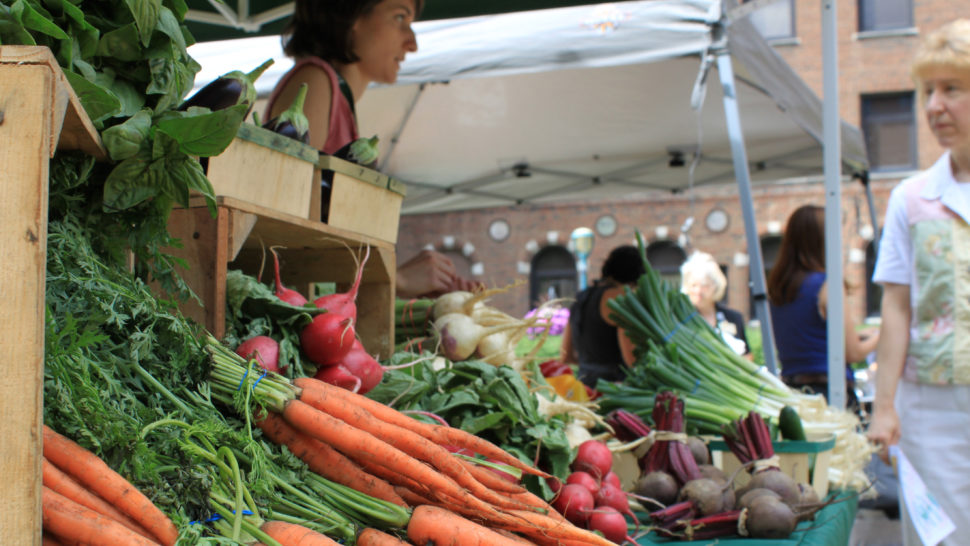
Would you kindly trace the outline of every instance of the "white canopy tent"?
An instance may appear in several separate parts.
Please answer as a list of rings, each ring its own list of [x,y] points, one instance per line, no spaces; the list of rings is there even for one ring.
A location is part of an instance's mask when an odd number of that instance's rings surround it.
[[[633,199],[646,190],[689,191],[691,187],[719,183],[737,184],[745,219],[753,294],[766,348],[773,347],[758,233],[751,198],[751,184],[823,179],[823,103],[744,19],[725,12],[721,0],[647,0],[415,23],[419,49],[402,64],[397,85],[370,89],[356,108],[362,135],[378,134],[382,143],[380,170],[408,184],[403,214],[613,198]],[[271,55],[279,61],[259,81],[258,88],[265,93],[291,64],[279,50],[279,38],[258,38],[240,41],[201,43],[189,50],[204,66],[196,81],[204,83],[229,70],[246,68]],[[843,123],[835,133],[845,173],[863,173],[868,166],[861,132]],[[775,371],[773,350],[765,350],[767,365]]]

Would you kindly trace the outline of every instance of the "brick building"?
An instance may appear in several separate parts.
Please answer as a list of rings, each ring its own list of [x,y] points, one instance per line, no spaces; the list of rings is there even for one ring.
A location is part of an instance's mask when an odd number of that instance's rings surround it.
[[[710,252],[728,274],[727,304],[752,318],[748,285],[748,254],[738,193],[734,186],[694,188],[690,193],[644,192],[628,199],[569,205],[504,207],[434,214],[402,216],[397,254],[403,259],[428,246],[447,253],[465,273],[495,287],[515,285],[491,301],[494,305],[519,316],[548,295],[571,296],[576,287],[575,262],[569,246],[570,233],[577,227],[594,228],[595,244],[589,259],[589,279],[595,279],[608,252],[615,246],[633,242],[635,228],[648,240],[652,264],[675,275],[677,263],[695,249]],[[870,186],[880,224],[891,188],[903,177],[932,164],[942,152],[924,123],[909,76],[909,60],[921,34],[950,20],[970,14],[970,0],[844,0],[838,3],[839,102],[842,118],[864,130],[872,166]],[[752,14],[756,26],[786,61],[818,95],[822,96],[821,4],[813,0],[780,0]],[[860,318],[877,313],[878,299],[865,282],[874,257],[871,245],[873,234],[865,190],[859,182],[849,181],[843,185],[843,243],[846,281],[857,288],[848,295],[851,310]],[[769,267],[787,216],[804,203],[824,204],[823,184],[819,182],[762,185],[754,188],[755,209],[765,262]],[[689,216],[696,221],[684,237],[681,227]]]

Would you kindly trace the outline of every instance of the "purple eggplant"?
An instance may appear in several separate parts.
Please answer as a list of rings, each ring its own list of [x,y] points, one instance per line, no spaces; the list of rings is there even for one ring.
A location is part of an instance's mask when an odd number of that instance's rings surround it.
[[[309,143],[309,122],[304,113],[304,105],[308,87],[308,83],[303,83],[299,89],[297,95],[291,105],[277,117],[265,122],[262,127],[282,135],[305,143]]]
[[[226,73],[208,84],[180,105],[179,110],[183,111],[194,106],[208,108],[213,111],[220,110],[239,104],[247,104],[251,108],[258,96],[253,83],[274,63],[272,57],[247,74],[237,70]]]

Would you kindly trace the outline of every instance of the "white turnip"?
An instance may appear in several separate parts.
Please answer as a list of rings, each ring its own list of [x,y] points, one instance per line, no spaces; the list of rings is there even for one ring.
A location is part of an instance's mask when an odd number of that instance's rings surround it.
[[[319,366],[325,366],[339,363],[351,350],[355,337],[355,330],[351,319],[335,313],[326,312],[316,316],[300,333],[301,348],[310,360]]]
[[[357,317],[357,312],[356,301],[365,265],[369,257],[370,251],[370,247],[368,244],[364,258],[359,262],[354,282],[348,291],[344,293],[335,293],[322,296],[314,300],[314,305],[319,308],[324,308],[331,312],[339,314],[350,318],[356,321]]]
[[[236,349],[235,352],[247,360],[254,359],[264,369],[270,371],[279,373],[280,369],[278,362],[279,354],[279,345],[277,341],[267,336],[254,336],[241,343]]]
[[[463,361],[473,355],[481,339],[487,335],[517,327],[517,325],[506,325],[485,328],[477,324],[467,315],[456,313],[449,313],[439,318],[434,322],[433,327],[438,336],[442,356],[453,361]]]
[[[285,302],[295,306],[304,306],[307,302],[306,298],[296,291],[283,286],[281,282],[279,260],[275,248],[277,247],[270,247],[270,251],[273,256],[274,262],[275,284],[275,295],[280,299]]]
[[[474,296],[471,292],[463,291],[454,291],[442,295],[437,298],[431,308],[431,316],[434,321],[450,313],[463,313],[463,307],[465,302]]]
[[[584,471],[590,474],[596,479],[600,479],[611,471],[612,463],[612,453],[605,443],[592,439],[584,442],[578,447],[576,456],[571,465],[571,470],[576,471]]]
[[[585,486],[578,484],[565,484],[558,492],[552,504],[554,508],[568,520],[575,525],[583,527],[585,526],[591,511],[594,509],[595,505],[594,497]]]

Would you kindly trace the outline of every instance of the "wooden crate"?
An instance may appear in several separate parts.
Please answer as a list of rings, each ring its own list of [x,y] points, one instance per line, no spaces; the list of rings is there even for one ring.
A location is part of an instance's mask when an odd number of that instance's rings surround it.
[[[0,385],[0,470],[4,483],[4,493],[0,498],[0,536],[5,544],[41,544],[41,485],[45,283],[46,279],[47,213],[49,159],[57,149],[78,149],[98,158],[106,157],[100,138],[49,49],[37,46],[0,46],[0,218],[0,249],[7,257],[0,274],[0,286],[6,286],[0,320],[4,334],[13,342],[0,344],[0,358],[6,364],[4,378]]]
[[[773,442],[774,451],[779,460],[780,469],[793,478],[796,482],[810,484],[816,491],[820,498],[824,498],[828,492],[829,484],[828,468],[832,450],[835,444],[834,434],[822,437],[810,438],[806,441],[795,441],[789,440]],[[714,465],[730,475],[740,467],[740,463],[723,440],[714,440],[709,443]],[[743,471],[738,473],[735,482],[738,487],[743,487],[750,479],[749,475]]]
[[[401,206],[405,193],[404,183],[363,166],[328,155],[319,155],[318,168],[322,171],[330,171],[333,176],[331,194],[327,211],[327,223],[334,227],[348,230],[395,244],[397,239]],[[317,203],[321,200],[314,195],[313,202]]]
[[[311,193],[317,179],[314,172],[319,154],[315,149],[298,141],[245,122],[240,128],[236,137],[223,153],[209,159],[206,173],[214,188],[216,195],[234,198],[303,218],[311,218]]]
[[[169,233],[182,240],[183,248],[170,251],[188,262],[190,269],[179,272],[205,303],[202,307],[190,302],[182,306],[183,313],[202,324],[219,339],[225,334],[226,304],[226,276],[229,269],[237,269],[255,277],[262,267],[261,281],[268,282],[272,279],[272,260],[265,254],[270,246],[279,246],[282,283],[298,287],[305,297],[312,298],[311,284],[318,282],[336,282],[341,289],[352,284],[356,271],[356,264],[350,250],[366,245],[371,245],[371,255],[365,268],[358,297],[358,335],[366,349],[387,358],[393,352],[394,292],[396,261],[394,247],[391,243],[244,201],[223,196],[217,199],[217,215],[214,219],[199,198],[192,208],[173,210],[169,223]]]

